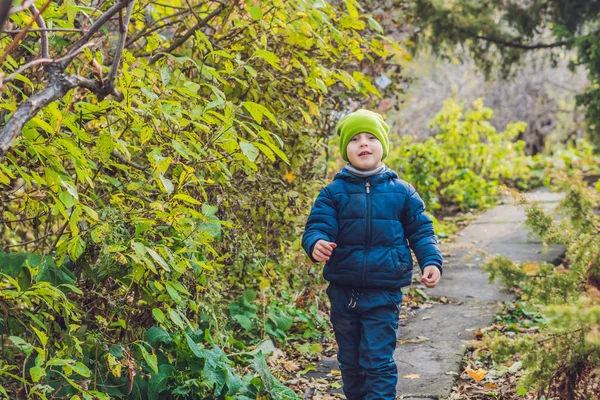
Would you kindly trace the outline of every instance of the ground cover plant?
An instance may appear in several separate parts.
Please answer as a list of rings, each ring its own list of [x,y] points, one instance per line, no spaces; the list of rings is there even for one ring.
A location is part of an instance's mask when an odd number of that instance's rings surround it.
[[[558,265],[532,263],[516,264],[506,257],[493,257],[485,267],[492,280],[499,280],[517,295],[517,300],[507,305],[495,325],[478,332],[469,347],[462,379],[454,390],[452,398],[537,398],[592,399],[600,396],[600,378],[597,367],[599,354],[598,341],[598,270],[598,254],[600,250],[598,238],[600,197],[599,191],[584,180],[579,169],[569,174],[558,175],[551,185],[566,195],[558,207],[562,218],[559,222],[538,203],[527,205],[527,224],[547,245],[560,244],[566,247],[565,259]]]

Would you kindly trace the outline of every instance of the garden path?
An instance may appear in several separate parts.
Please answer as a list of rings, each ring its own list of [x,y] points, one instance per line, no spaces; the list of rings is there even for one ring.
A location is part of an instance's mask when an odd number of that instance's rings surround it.
[[[441,245],[444,256],[444,275],[436,289],[423,289],[427,295],[442,300],[428,308],[407,310],[409,315],[399,330],[398,343],[395,355],[399,371],[398,398],[407,399],[444,399],[449,396],[456,377],[460,372],[461,360],[467,345],[478,329],[491,325],[503,302],[512,300],[513,296],[500,288],[499,284],[489,284],[487,275],[483,273],[482,267],[489,255],[499,254],[507,256],[516,262],[539,261],[559,263],[565,251],[559,246],[552,246],[544,250],[540,242],[531,236],[530,231],[523,224],[525,213],[522,206],[516,206],[511,198],[505,198],[502,203],[484,213],[460,232],[455,242]],[[552,210],[561,199],[561,195],[549,192],[545,189],[539,189],[525,194],[530,199],[540,201],[546,210]],[[323,377],[323,373],[337,369],[336,361],[334,357],[321,360],[314,378]],[[312,398],[320,398],[318,389]]]

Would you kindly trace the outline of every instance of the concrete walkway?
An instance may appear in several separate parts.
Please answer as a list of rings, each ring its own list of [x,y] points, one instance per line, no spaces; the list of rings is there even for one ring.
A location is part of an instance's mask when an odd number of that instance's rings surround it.
[[[395,355],[399,371],[398,395],[403,399],[446,399],[450,394],[467,344],[478,329],[491,325],[495,314],[501,309],[501,303],[512,299],[512,295],[500,289],[499,285],[490,283],[481,268],[489,255],[502,254],[518,262],[535,261],[558,262],[565,250],[555,245],[542,252],[541,243],[532,238],[523,223],[525,216],[523,208],[512,205],[512,199],[506,198],[503,203],[486,212],[460,232],[456,243],[442,245],[445,261],[445,272],[439,285],[433,289],[424,289],[428,296],[445,297],[450,301],[446,304],[436,304],[431,308],[418,309],[408,320],[406,326],[400,327],[397,347]],[[526,197],[542,202],[546,210],[551,210],[560,202],[561,196],[542,189],[528,193]],[[336,362],[334,358],[322,360],[320,371],[336,368]]]

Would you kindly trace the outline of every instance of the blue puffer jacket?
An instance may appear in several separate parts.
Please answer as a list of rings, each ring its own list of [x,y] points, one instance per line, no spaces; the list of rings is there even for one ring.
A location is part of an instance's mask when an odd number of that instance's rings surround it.
[[[329,260],[325,265],[324,276],[328,281],[339,285],[356,288],[395,289],[412,284],[413,264],[408,245],[414,252],[420,266],[435,265],[442,271],[442,255],[438,247],[430,217],[425,213],[423,201],[412,186],[399,178],[394,171],[387,169],[380,174],[366,178],[360,178],[353,175],[344,168],[327,187],[321,190],[312,208],[303,237],[302,244],[304,249],[312,259],[313,249],[317,241],[321,239],[338,244]]]

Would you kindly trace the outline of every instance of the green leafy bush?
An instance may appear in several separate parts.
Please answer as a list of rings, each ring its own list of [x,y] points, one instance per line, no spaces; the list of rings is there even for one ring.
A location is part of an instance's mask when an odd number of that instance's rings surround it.
[[[489,272],[491,280],[500,279],[506,287],[515,291],[523,304],[536,314],[540,333],[528,337],[506,338],[487,338],[495,362],[502,362],[512,355],[519,354],[523,357],[523,365],[527,372],[519,384],[525,388],[536,388],[539,395],[572,398],[578,393],[595,393],[588,390],[587,385],[593,382],[590,378],[600,359],[600,337],[598,329],[600,318],[600,243],[598,239],[600,231],[600,218],[595,211],[600,204],[600,197],[597,191],[589,187],[582,179],[581,172],[569,176],[563,173],[554,183],[555,188],[566,194],[558,208],[564,217],[558,222],[536,202],[527,206],[527,224],[547,245],[559,244],[567,247],[565,265],[558,265],[529,263],[517,265],[504,257],[495,257],[483,268]]]

